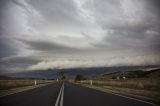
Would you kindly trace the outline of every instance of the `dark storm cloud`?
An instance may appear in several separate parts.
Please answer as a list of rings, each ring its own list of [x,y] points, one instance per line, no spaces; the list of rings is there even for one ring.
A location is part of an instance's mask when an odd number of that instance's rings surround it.
[[[106,30],[110,30],[113,31],[111,30],[115,31],[126,32],[130,33],[131,32],[139,33],[143,33],[147,30],[155,26],[151,23],[145,23],[147,22],[143,20],[142,22],[131,22],[124,20],[113,20],[113,23],[110,24],[106,23],[107,24],[103,23],[102,24],[102,28]],[[142,34],[141,36],[143,36]]]
[[[94,39],[92,37],[84,32],[81,32],[82,35],[88,39]]]
[[[66,42],[70,42],[68,46],[68,44],[64,44],[60,42],[59,43],[53,40],[51,40],[51,41],[42,39],[40,40],[41,39],[37,40],[33,40],[17,39],[17,40],[27,45],[27,49],[40,52],[40,54],[36,54],[41,57],[41,52],[44,53],[48,53],[48,55],[53,54],[51,55],[56,54],[64,54],[68,55],[76,53],[77,54],[86,54],[90,51],[89,47],[88,49],[85,49],[80,47],[74,46],[78,44],[76,44],[71,43],[74,41],[76,43],[76,42],[79,43],[78,39],[79,40],[81,41],[81,39],[79,39],[72,37],[68,37],[63,35],[59,35],[57,40],[65,41]]]
[[[17,49],[16,48],[15,49],[13,45],[8,42],[10,42],[14,43],[10,40],[2,37],[0,37],[0,59],[4,57],[7,57],[11,55],[15,55],[17,53]]]
[[[149,11],[153,14],[159,17],[160,19],[160,11],[159,13],[160,7],[160,1],[158,0],[146,0],[147,4],[147,7],[148,11]]]
[[[0,13],[1,19],[3,17],[5,8],[9,0],[1,0],[0,3]]]
[[[7,1],[9,0],[1,0],[0,3],[0,36],[2,36],[5,31],[5,29],[3,25],[4,22],[2,21],[5,21],[5,16],[4,18],[5,14],[5,10],[7,5]]]
[[[17,70],[17,68],[21,69],[25,68],[30,70],[34,69],[56,67],[65,68],[74,67],[109,66],[122,64],[125,65],[134,65],[157,64],[159,60],[160,45],[159,41],[160,35],[160,1],[158,0],[100,0],[102,1],[94,0],[26,0],[0,0],[0,36],[3,36],[0,40],[0,50],[1,48],[0,57],[1,67],[5,68],[8,64],[11,69]],[[92,62],[92,58],[96,59]],[[84,63],[84,58],[86,59]]]
[[[11,0],[11,2],[12,2],[19,6],[23,8],[28,12],[30,12],[30,11],[27,6],[25,2],[22,0],[21,2],[17,0]]]
[[[159,18],[160,20],[159,13],[160,7],[157,5],[159,5],[159,1],[155,0],[151,1],[144,1],[146,0],[139,2],[140,7],[141,6],[144,5],[144,8],[137,9],[136,5],[134,5],[134,1],[131,5],[136,6],[131,11],[129,14],[129,10],[122,10],[124,9],[119,7],[120,3],[121,2],[117,2],[111,3],[111,5],[109,6],[113,7],[113,10],[112,11],[109,7],[107,11],[106,9],[105,11],[104,6],[98,6],[97,13],[97,14],[101,14],[103,17],[103,13],[107,13],[106,14],[107,19],[107,14],[112,14],[108,16],[114,17],[113,18],[106,20],[108,19],[99,20],[97,21],[100,26],[106,31],[106,35],[103,40],[107,42],[105,43],[104,44],[103,42],[102,47],[111,48],[115,49],[113,48],[128,49],[140,49],[138,48],[145,49],[150,49],[154,50],[154,48],[156,48],[155,51],[160,50],[160,49],[158,49],[160,37],[160,25]],[[108,1],[104,1],[103,5],[108,5]],[[122,3],[120,4],[124,4],[125,9],[126,9],[125,4],[126,3]],[[133,12],[136,7],[137,11]],[[99,46],[102,44],[96,44],[95,45]],[[126,15],[125,16],[124,12],[127,11]],[[133,2],[129,2],[127,1],[128,4]],[[118,11],[114,11],[115,8]],[[138,0],[136,3],[138,4]],[[103,10],[104,8],[104,11],[100,11]],[[117,6],[117,7],[114,6],[118,5]],[[135,13],[137,12],[138,14]],[[139,17],[138,15],[139,13]]]
[[[34,41],[20,40],[21,41],[29,46],[28,48],[33,50],[46,51],[52,51],[56,50],[54,51],[61,50],[65,50],[63,51],[70,49],[70,50],[72,49],[64,45],[58,44],[53,42],[41,41]]]
[[[26,1],[31,5],[37,10],[38,10],[41,15],[42,15],[45,20],[49,21],[49,23],[52,23],[56,25],[62,24],[61,25],[67,24],[70,25],[75,23],[76,22],[77,22],[76,16],[78,15],[77,12],[77,8],[72,0],[67,1],[65,0],[40,0],[37,2],[38,1],[28,0]]]
[[[26,67],[30,65],[35,64],[39,62],[39,60],[34,59],[27,57],[15,57],[17,58],[6,59],[2,61],[1,59],[0,63],[1,62],[0,64],[5,66],[8,65],[8,67],[18,66],[21,67]]]

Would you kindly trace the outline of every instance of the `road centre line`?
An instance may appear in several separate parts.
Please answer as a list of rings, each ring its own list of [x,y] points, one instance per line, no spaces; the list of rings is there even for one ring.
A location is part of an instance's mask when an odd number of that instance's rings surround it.
[[[64,82],[61,87],[60,91],[57,98],[55,106],[59,106],[63,106],[63,96],[64,92],[63,94],[64,90]],[[59,105],[59,104],[60,104],[61,105]]]

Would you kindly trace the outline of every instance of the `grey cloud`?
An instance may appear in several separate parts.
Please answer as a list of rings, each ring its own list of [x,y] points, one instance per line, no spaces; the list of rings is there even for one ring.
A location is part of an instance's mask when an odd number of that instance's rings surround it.
[[[17,52],[17,50],[14,46],[14,42],[13,42],[10,40],[12,39],[3,38],[5,37],[0,37],[0,58],[6,57],[11,55],[15,55]],[[11,43],[11,42],[12,42],[12,45]]]
[[[94,59],[90,60],[83,60],[85,59],[75,60],[74,59],[72,60],[66,59],[62,61],[63,60],[49,61],[42,61],[27,68],[27,70],[37,70],[41,69],[45,70],[50,68],[55,69],[64,69],[71,68],[88,67],[103,67],[108,66],[108,67],[116,65],[116,66],[120,66],[127,65],[125,66],[136,65],[134,66],[139,65],[157,65],[158,62],[160,62],[160,60],[156,58],[160,58],[155,56],[148,57],[144,56],[134,56],[132,57],[128,56],[130,57],[124,56],[126,57],[121,57],[115,58],[115,57],[110,59],[109,58],[110,62],[108,62],[108,59],[95,60]]]
[[[67,55],[74,54],[79,55],[79,54],[83,55],[81,54],[86,54],[90,53],[90,49],[79,48],[75,48],[74,44],[73,46],[70,46],[59,43],[57,43],[53,41],[52,42],[44,40],[35,40],[29,41],[31,40],[17,39],[21,42],[27,45],[29,47],[27,47],[29,50],[38,51],[39,54],[36,55],[40,55],[38,56],[43,57],[42,55],[46,53],[47,53],[49,58],[50,55],[62,54],[65,55],[63,54]],[[78,41],[78,39],[68,37],[61,35],[58,36],[59,40],[64,40],[70,42],[73,40],[75,40],[75,43],[77,39]]]
[[[30,46],[28,48],[33,50],[46,51],[50,51],[59,50],[68,49],[70,48],[63,45],[57,44],[53,42],[41,41],[34,41],[20,40],[21,41],[24,43],[25,43]]]
[[[30,10],[28,8],[27,3],[26,5],[25,1],[21,0],[11,0],[11,2],[12,2],[26,10],[26,11],[30,13]]]
[[[160,7],[160,1],[158,0],[151,0],[153,1],[149,0],[146,0],[147,6],[146,4],[147,9],[150,13],[155,15],[159,17],[158,18],[160,17],[160,11],[159,13]]]
[[[94,45],[102,47],[109,49],[111,48],[114,49],[139,49],[146,49],[150,50],[157,51],[159,44],[160,34],[159,30],[160,26],[159,21],[159,13],[157,13],[157,10],[159,10],[159,7],[155,5],[159,4],[159,2],[155,0],[151,1],[145,1],[145,0],[139,3],[140,6],[146,5],[145,6],[144,8],[140,8],[135,6],[136,9],[140,11],[137,12],[143,13],[138,15],[139,14],[134,14],[133,16],[125,16],[123,9],[121,8],[121,4],[117,2],[111,5],[110,4],[111,8],[109,6],[105,9],[110,8],[106,11],[100,11],[105,7],[103,6],[101,8],[101,6],[94,8],[97,9],[94,16],[101,14],[101,16],[107,16],[105,17],[99,17],[103,20],[97,20],[97,22],[101,27],[102,29],[106,31],[106,35],[102,41],[103,42],[105,42],[101,44],[103,45],[94,43],[96,44]],[[156,33],[152,34],[154,33],[150,34],[145,33],[149,30],[150,30]],[[104,1],[103,5],[107,4],[108,4],[108,1]],[[117,11],[111,10],[111,9],[113,5],[113,8],[117,10]],[[104,15],[102,14],[107,13]],[[117,8],[115,7],[116,5],[117,7]],[[108,18],[106,19],[103,18]]]
[[[155,60],[152,56],[158,57],[160,51],[160,45],[159,41],[160,35],[160,17],[159,8],[160,0],[133,0],[100,0],[102,1],[94,0],[83,0],[85,1],[77,0],[30,0],[1,0],[0,7],[0,34],[3,39],[0,39],[0,45],[1,53],[0,51],[1,64],[0,68],[10,66],[10,68],[14,68],[18,67],[22,68],[33,67],[45,67],[40,65],[46,65],[48,69],[48,67],[52,67],[53,63],[58,65],[54,67],[62,67],[58,64],[60,63],[66,67],[72,67],[72,65],[84,67],[93,66],[95,65],[104,66],[112,62],[111,57],[115,57],[113,65],[121,64],[125,65],[131,59],[131,63],[128,65],[136,64],[136,60],[130,56],[134,54],[140,60],[141,60],[140,64],[150,64],[150,59]],[[107,64],[103,64],[104,61],[101,61],[102,57],[104,58],[108,58]],[[78,60],[82,62],[76,62],[70,63],[73,58]],[[86,58],[86,64],[84,64],[82,58]],[[98,61],[91,61],[94,56]],[[117,59],[123,57],[127,57],[125,59]],[[65,61],[61,60],[58,59],[65,58]],[[157,59],[154,63],[158,62],[158,58]],[[57,60],[53,61],[55,57]],[[45,63],[46,60],[50,62]],[[148,59],[144,58],[148,57]]]
[[[1,65],[15,66],[24,67],[26,67],[32,64],[35,64],[39,62],[39,60],[35,59],[31,58],[33,57],[25,56],[27,57],[16,57],[9,59],[1,60]]]
[[[93,2],[89,1],[84,5],[84,9],[85,8],[91,11],[92,11],[92,15],[95,17],[97,22],[102,21],[100,20],[104,20],[105,21],[106,19],[113,18],[118,18],[114,16],[121,16],[123,11],[122,10],[121,6],[120,5],[120,1],[118,0],[101,0],[100,2],[96,0],[92,0],[92,1]]]
[[[160,48],[160,44],[159,41],[160,37],[155,35],[148,35],[144,32],[139,33],[135,32],[121,31],[115,29],[115,30],[110,33],[108,32],[104,38],[102,42],[106,42],[102,44],[104,45],[99,45],[99,47],[101,47],[113,50],[115,49],[115,50],[132,49],[137,50],[141,50],[139,49],[145,50],[160,51],[159,46]],[[151,36],[153,37],[150,37]]]
[[[92,39],[94,38],[84,32],[81,32],[82,35],[88,39]]]
[[[116,30],[123,32],[123,31],[130,32],[141,33],[142,31],[142,33],[146,31],[146,30],[151,28],[155,25],[152,25],[152,24],[145,21],[135,22],[137,21],[130,22],[130,20],[128,21],[121,19],[123,20],[111,20],[111,23],[105,23],[107,24],[103,23],[102,24],[102,28],[106,30],[114,30],[118,31]]]
[[[5,12],[7,3],[7,0],[1,0],[0,3],[0,36],[2,36],[5,31],[5,29],[3,25],[4,21],[5,21],[5,17],[3,16],[5,16]]]
[[[27,16],[27,12],[22,10],[25,8],[19,8],[16,2],[18,2],[18,0],[17,1],[13,0],[5,0],[3,3],[3,7],[2,5],[0,12],[1,10],[0,18],[1,16],[1,20],[0,20],[2,32],[1,32],[3,36],[18,36],[24,33],[26,33],[29,27],[26,23],[28,22],[26,20]],[[18,19],[17,17],[18,15]]]
[[[61,24],[62,25],[67,24],[67,25],[71,24],[70,25],[77,21],[76,16],[78,15],[77,12],[77,8],[72,0],[68,1],[64,0],[44,0],[46,1],[42,0],[38,1],[28,0],[27,2],[31,4],[35,9],[39,11],[40,14],[44,17],[46,21],[50,21],[49,22],[54,24],[57,25]]]

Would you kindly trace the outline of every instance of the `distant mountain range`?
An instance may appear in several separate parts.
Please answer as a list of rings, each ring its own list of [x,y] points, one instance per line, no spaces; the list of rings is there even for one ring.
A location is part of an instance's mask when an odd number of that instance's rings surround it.
[[[56,69],[40,70],[32,71],[24,72],[14,73],[10,73],[6,74],[6,76],[26,78],[31,78],[48,79],[55,79],[57,78],[57,74],[62,71],[63,71],[66,76],[68,79],[72,79],[78,74],[84,75],[85,77],[89,77],[97,75],[109,73],[119,71],[132,71],[140,69],[142,70],[146,70],[152,68],[159,67],[157,66],[123,66],[119,67],[104,67],[88,68],[80,68],[64,69]]]

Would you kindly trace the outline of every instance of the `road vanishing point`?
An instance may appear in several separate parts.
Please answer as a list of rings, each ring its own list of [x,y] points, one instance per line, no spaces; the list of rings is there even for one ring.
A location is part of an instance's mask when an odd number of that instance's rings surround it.
[[[159,104],[156,104],[142,100],[126,96],[118,94],[104,92],[93,89],[75,84],[74,84],[67,82],[59,82],[57,83],[51,84],[44,86],[32,89],[26,91],[20,92],[5,96],[1,97],[0,98],[0,106],[160,106]]]

